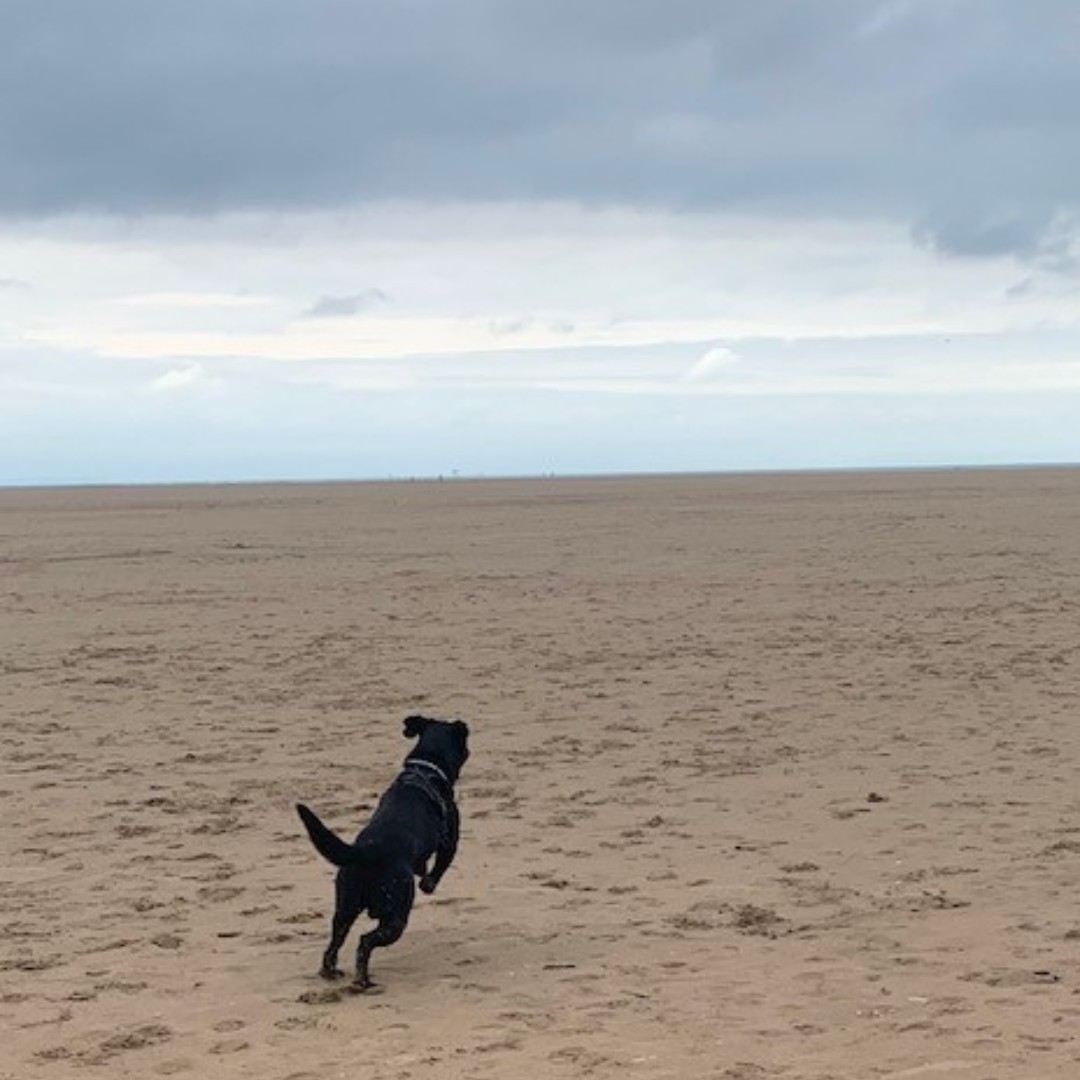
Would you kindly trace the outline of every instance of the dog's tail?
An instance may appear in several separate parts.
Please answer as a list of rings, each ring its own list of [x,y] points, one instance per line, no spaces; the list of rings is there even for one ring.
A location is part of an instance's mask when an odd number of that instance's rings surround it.
[[[312,842],[320,854],[331,863],[340,867],[370,861],[370,853],[344,841],[326,826],[311,809],[303,804],[297,804],[297,810]]]

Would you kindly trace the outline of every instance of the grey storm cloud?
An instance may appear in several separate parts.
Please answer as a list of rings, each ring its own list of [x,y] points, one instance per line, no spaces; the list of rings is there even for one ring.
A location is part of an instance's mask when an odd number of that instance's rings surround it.
[[[6,0],[0,8],[0,215],[30,217],[78,212],[207,214],[232,210],[329,208],[388,198],[431,200],[564,200],[590,205],[888,217],[911,223],[926,244],[947,253],[1031,255],[1077,210],[1080,145],[1074,102],[1080,99],[1080,19],[1071,0],[611,0],[160,0]]]
[[[1071,217],[1037,210],[1027,213],[1014,212],[999,214],[942,213],[917,223],[912,230],[914,241],[945,255],[976,258],[1011,255],[1053,272],[1072,274],[1080,271],[1080,260],[1073,250],[1076,241],[1077,221]]]

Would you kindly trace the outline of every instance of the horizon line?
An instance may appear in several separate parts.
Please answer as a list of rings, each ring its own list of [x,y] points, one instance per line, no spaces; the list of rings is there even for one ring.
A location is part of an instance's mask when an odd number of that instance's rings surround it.
[[[0,480],[0,491],[186,488],[355,485],[433,483],[518,482],[595,480],[628,480],[773,476],[807,476],[960,472],[994,472],[1070,470],[1080,468],[1080,461],[1021,461],[989,463],[955,462],[924,464],[759,467],[670,470],[548,471],[500,473],[449,471],[440,473],[390,474],[383,476],[329,476],[220,479],[134,480],[65,479],[57,480]]]

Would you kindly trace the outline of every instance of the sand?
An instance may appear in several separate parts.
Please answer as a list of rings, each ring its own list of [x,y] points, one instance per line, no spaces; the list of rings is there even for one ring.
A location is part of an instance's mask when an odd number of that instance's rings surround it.
[[[1080,664],[1080,470],[1026,471],[0,492],[3,877],[0,892],[0,1078],[151,1076],[314,1078],[718,1077],[730,1080],[1002,1080],[1080,1077]],[[414,710],[470,721],[473,753],[460,784],[463,847],[435,898],[420,897],[405,939],[373,960],[381,994],[339,995],[315,976],[330,914],[332,871],[311,849],[292,808],[302,798],[351,836],[408,751],[400,720]]]

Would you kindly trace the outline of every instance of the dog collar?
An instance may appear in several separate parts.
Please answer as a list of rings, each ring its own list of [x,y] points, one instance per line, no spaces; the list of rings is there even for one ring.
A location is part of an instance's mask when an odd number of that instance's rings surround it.
[[[407,758],[405,765],[421,766],[431,770],[437,774],[444,782],[450,785],[449,777],[446,774],[440,767],[430,762],[423,759],[413,758]]]

